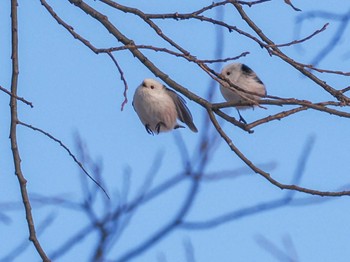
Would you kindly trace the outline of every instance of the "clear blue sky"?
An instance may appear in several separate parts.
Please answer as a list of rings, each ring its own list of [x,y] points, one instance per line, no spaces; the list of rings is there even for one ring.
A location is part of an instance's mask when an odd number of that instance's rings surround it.
[[[19,1],[19,49],[20,69],[18,95],[34,103],[34,109],[19,102],[19,116],[22,121],[43,129],[61,140],[76,153],[75,134],[79,134],[86,144],[92,157],[102,162],[104,179],[113,204],[117,203],[117,191],[123,188],[123,173],[130,172],[130,200],[135,196],[159,154],[164,154],[153,185],[159,184],[183,169],[176,137],[181,136],[192,158],[198,158],[198,142],[204,129],[213,128],[204,123],[206,111],[191,101],[187,100],[199,133],[192,133],[188,128],[155,136],[147,134],[131,105],[134,90],[144,78],[155,77],[126,50],[115,54],[129,84],[128,101],[123,112],[119,109],[123,100],[123,86],[118,71],[107,55],[96,55],[76,40],[51,17],[39,1]],[[312,199],[312,205],[292,205],[236,220],[214,228],[196,231],[176,230],[133,261],[155,261],[164,255],[168,262],[185,261],[183,241],[190,238],[194,249],[196,261],[278,261],[259,245],[258,237],[263,236],[284,251],[285,238],[292,240],[298,261],[347,261],[350,256],[349,197],[331,198],[312,197],[297,192],[296,199]],[[305,143],[312,136],[315,142],[300,185],[313,189],[333,191],[349,185],[350,164],[349,159],[349,120],[314,111],[306,111],[299,114],[255,128],[254,134],[248,134],[226,123],[224,129],[236,145],[247,157],[270,173],[278,181],[290,184]],[[61,196],[77,202],[81,199],[80,174],[77,166],[63,149],[43,135],[23,127],[18,126],[18,138],[24,174],[28,181],[28,190],[33,196],[37,194],[47,197]],[[283,197],[287,193],[273,186],[260,176],[246,169],[238,178],[202,183],[197,198],[185,221],[203,221],[231,211],[238,210]],[[225,32],[225,40],[223,44],[223,57],[232,57],[248,50],[250,54],[240,60],[253,68],[264,82],[270,95],[324,101],[332,99],[312,82],[276,57],[271,57],[255,43],[237,34]],[[9,97],[0,91],[0,211],[12,218],[10,223],[0,222],[0,259],[29,236],[23,210],[6,203],[20,203],[20,192],[17,180],[14,175],[9,137]],[[278,44],[295,40],[296,17],[306,11],[322,10],[341,14],[350,10],[350,4],[343,0],[325,1],[296,1],[292,2],[304,12],[296,12],[280,0],[245,9],[268,36]],[[189,184],[182,183],[161,197],[138,210],[109,257],[116,258],[151,235],[177,212],[185,197]],[[159,20],[159,27],[201,60],[213,58],[216,42],[214,26],[202,22]],[[70,235],[88,222],[84,215],[58,206],[42,206],[33,202],[33,215],[38,226],[49,214],[55,215],[55,220],[39,238],[49,254]],[[145,52],[154,63],[180,84],[204,97],[212,80],[194,65],[162,53]],[[78,32],[100,48],[118,46],[117,41],[99,24],[66,1],[51,1],[56,12]],[[330,22],[326,31],[298,47],[289,47],[282,49],[295,60],[308,64],[337,31],[338,22],[317,18],[306,21],[298,38],[305,37]],[[136,17],[112,10],[97,1],[86,1],[106,14],[122,32],[137,43],[168,47],[146,26]],[[9,1],[0,1],[0,86],[9,89],[11,77],[10,12]],[[131,1],[120,1],[150,13],[190,12],[210,1]],[[206,172],[233,171],[245,166],[223,141],[211,156]],[[319,68],[349,71],[349,28],[335,50],[320,63]],[[87,261],[94,236],[90,237],[57,261]],[[244,111],[244,116],[249,122],[283,110],[279,107],[268,106],[267,110],[259,109]],[[252,33],[240,18],[234,8],[227,8],[224,15],[226,21]],[[319,74],[323,80],[340,89],[349,85],[349,77]],[[39,261],[34,249],[31,245],[15,261]],[[224,98],[217,92],[212,101],[222,102]],[[215,13],[209,11],[208,15],[215,17]],[[231,114],[236,117],[236,112],[232,110]]]

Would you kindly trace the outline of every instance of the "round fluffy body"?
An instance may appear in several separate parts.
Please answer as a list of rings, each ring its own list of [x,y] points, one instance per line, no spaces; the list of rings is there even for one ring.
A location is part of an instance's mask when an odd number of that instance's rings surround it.
[[[226,78],[233,84],[246,91],[253,92],[258,95],[249,94],[238,90],[233,92],[234,87],[230,87],[228,83],[222,81],[220,88],[222,94],[226,101],[235,102],[235,103],[244,102],[252,102],[242,96],[244,96],[250,99],[254,100],[258,100],[262,97],[266,95],[266,90],[265,86],[253,70],[244,64],[240,63],[233,63],[226,66],[222,69],[221,74]],[[237,106],[238,109],[244,109],[249,108],[249,106]]]
[[[177,123],[177,119],[185,123],[192,131],[197,132],[197,129],[193,122],[191,114],[185,104],[185,101],[173,91],[169,89],[154,79],[145,79],[140,86],[136,89],[133,100],[133,105],[135,110],[148,133],[158,133],[172,130],[184,126],[182,126]]]

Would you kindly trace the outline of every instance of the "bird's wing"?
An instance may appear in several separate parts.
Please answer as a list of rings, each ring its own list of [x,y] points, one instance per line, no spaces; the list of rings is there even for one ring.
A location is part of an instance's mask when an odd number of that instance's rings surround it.
[[[244,64],[243,63],[241,68],[243,73],[243,74],[253,77],[255,81],[262,85],[264,85],[264,84],[261,80],[251,68]]]
[[[173,90],[166,88],[166,90],[170,97],[171,97],[175,104],[178,115],[179,120],[186,124],[193,132],[198,132],[197,128],[196,127],[193,122],[193,119],[191,113],[187,107],[186,104],[185,100],[175,92]]]

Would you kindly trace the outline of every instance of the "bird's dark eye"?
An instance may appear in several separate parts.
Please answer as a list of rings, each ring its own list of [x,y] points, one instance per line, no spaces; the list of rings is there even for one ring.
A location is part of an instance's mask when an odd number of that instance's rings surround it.
[[[226,72],[226,75],[230,75],[231,73],[230,72]]]
[[[152,89],[154,89],[154,86],[152,85],[149,87]]]

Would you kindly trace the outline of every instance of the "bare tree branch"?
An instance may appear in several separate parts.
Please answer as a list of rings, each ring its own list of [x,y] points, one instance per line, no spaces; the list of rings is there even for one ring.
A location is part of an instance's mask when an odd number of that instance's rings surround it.
[[[1,86],[0,85],[0,90],[13,97],[28,105],[32,108],[33,108],[33,104],[22,97],[18,97],[18,96],[13,94],[9,91]]]
[[[79,162],[75,156],[67,146],[61,141],[49,133],[41,129],[17,120],[17,123],[28,128],[32,129],[32,130],[40,132],[42,134],[43,134],[48,137],[52,140],[56,142],[63,148],[68,152],[69,156],[71,156],[74,161],[80,168],[85,174],[87,176],[102,190],[109,200],[109,198],[110,198],[108,194],[101,184],[92,177],[86,170],[81,163],[82,162]]]
[[[288,43],[282,44],[276,44],[275,47],[284,47],[293,45],[305,42],[305,41],[309,40],[318,34],[326,30],[329,24],[330,23],[326,23],[322,28],[315,31],[315,32],[304,38],[299,40],[295,40]],[[269,44],[268,47],[270,47]]]
[[[294,6],[291,2],[291,0],[284,0],[285,3],[290,6],[296,11],[302,11],[302,10]]]
[[[272,178],[269,173],[262,170],[252,163],[249,159],[245,157],[243,153],[234,145],[232,141],[222,129],[218,123],[213,113],[208,109],[208,113],[213,124],[222,137],[226,142],[234,153],[248,166],[255,172],[261,175],[266,179],[272,184],[282,189],[296,190],[297,191],[307,193],[312,195],[329,196],[339,196],[350,195],[350,191],[341,191],[337,192],[325,191],[321,191],[300,187],[296,185],[287,185],[279,182]]]
[[[304,68],[306,67],[299,63],[295,63],[295,61],[287,56],[280,50],[276,47],[274,42],[267,37],[262,31],[249,17],[245,12],[240,4],[233,2],[233,4],[241,16],[243,20],[247,23],[266,44],[262,45],[267,48],[271,54],[276,55],[299,71],[325,90],[338,100],[347,104],[348,106],[350,103],[350,99],[337,90],[333,88],[324,81],[323,81]]]
[[[55,12],[51,6],[44,0],[40,0],[41,3],[56,21],[65,28],[72,34],[72,36],[80,41],[96,54],[102,53],[97,49],[97,48],[92,45],[89,41],[78,34],[74,31],[74,28],[61,19]],[[127,102],[127,94],[128,86],[122,70],[117,61],[111,53],[107,51],[107,54],[111,59],[117,68],[119,73],[120,73],[120,77],[124,85],[124,100],[121,106],[121,110],[123,110],[124,106]]]
[[[350,195],[349,184],[333,191],[323,191],[303,187],[301,181],[315,140],[311,137],[305,145],[297,163],[293,178],[289,184],[279,182],[273,172],[275,160],[260,164],[254,163],[236,145],[232,136],[225,132],[223,128],[227,123],[237,131],[252,133],[254,128],[272,121],[315,111],[330,114],[337,117],[350,118],[349,108],[350,99],[347,93],[350,89],[346,84],[340,86],[328,84],[330,77],[344,78],[350,76],[350,72],[330,68],[318,67],[316,63],[303,63],[288,54],[289,48],[313,40],[328,33],[328,21],[320,28],[292,41],[276,44],[245,11],[250,7],[269,2],[269,0],[245,1],[229,0],[202,5],[191,12],[181,13],[174,11],[170,13],[148,13],[141,9],[120,4],[112,0],[101,0],[97,3],[92,1],[76,0],[67,1],[76,9],[88,14],[89,19],[95,21],[118,41],[117,45],[100,47],[81,34],[57,14],[45,0],[39,0],[56,22],[72,36],[96,54],[106,54],[113,62],[124,86],[122,111],[127,102],[128,84],[125,63],[119,59],[119,52],[124,50],[132,55],[146,68],[167,85],[190,99],[204,111],[203,127],[194,150],[190,152],[181,133],[174,133],[175,142],[179,150],[180,163],[176,167],[181,170],[175,175],[160,183],[155,178],[162,164],[163,152],[157,154],[140,187],[134,188],[131,182],[132,166],[121,171],[121,182],[114,192],[111,200],[102,186],[108,182],[104,180],[101,161],[94,160],[89,153],[88,147],[80,137],[76,136],[78,156],[74,154],[64,143],[49,133],[19,120],[17,114],[17,104],[18,100],[32,107],[32,103],[17,96],[18,54],[12,56],[13,68],[11,92],[0,86],[0,90],[11,96],[11,125],[10,136],[16,174],[19,180],[31,238],[38,252],[44,261],[49,261],[37,238],[31,211],[31,204],[35,208],[43,208],[54,205],[70,212],[74,211],[82,214],[86,222],[51,249],[51,258],[56,260],[72,250],[90,236],[96,241],[90,250],[89,259],[93,261],[128,261],[140,257],[148,250],[177,230],[205,230],[217,227],[236,220],[287,206],[299,206],[328,201],[335,198],[321,198],[320,196],[341,196]],[[238,37],[249,41],[271,56],[276,56],[289,66],[291,70],[295,69],[329,98],[320,99],[286,98],[270,95],[264,96],[257,100],[250,99],[248,95],[257,95],[231,83],[220,72],[220,64],[237,60],[251,53],[249,49],[224,57],[225,38],[229,36]],[[44,197],[40,194],[30,194],[30,203],[26,190],[26,181],[22,174],[16,136],[16,129],[18,124],[43,134],[60,145],[69,155],[85,175],[80,177],[82,199],[76,202],[62,195],[50,198]],[[195,221],[189,220],[188,215],[194,206],[202,183],[222,182],[224,178],[233,179],[242,174],[255,172],[267,180],[269,186],[287,190],[275,199],[258,203],[222,214],[208,214],[213,218],[199,218]],[[178,211],[150,233],[125,249],[117,249],[133,220],[147,205],[160,198],[168,191],[185,182],[188,183],[187,195],[178,202]],[[206,28],[210,25],[215,31],[216,50],[213,56],[190,50],[182,41],[165,32],[164,22],[181,27],[187,20]],[[179,85],[171,73],[162,70],[157,64],[158,60],[152,58],[153,52],[158,52],[157,57],[166,56],[176,61],[187,62],[211,81],[205,96],[200,96],[202,90],[192,90],[190,86]],[[156,45],[141,42],[137,43],[111,18],[107,17],[108,11],[116,13],[121,12],[128,16],[134,16],[153,33]],[[267,109],[273,106],[278,106],[278,110],[271,115],[265,110],[264,116],[249,123],[242,123],[227,113],[224,107],[249,106]],[[243,167],[214,170],[209,165],[222,141],[226,143],[232,152],[231,159],[238,157],[243,163]],[[236,103],[231,102],[213,103],[220,84],[225,85],[248,101]],[[332,43],[338,43],[349,22],[349,15],[338,15],[327,12],[317,15],[340,22],[339,32]],[[184,244],[187,261],[195,261],[194,250],[191,242],[187,240]],[[292,260],[296,257],[281,249],[279,258]],[[229,10],[239,21],[224,18],[224,10]],[[12,38],[13,54],[17,52],[17,39]],[[295,10],[300,11],[288,0],[283,1]],[[299,192],[307,194],[306,198],[297,198]],[[17,22],[12,28],[17,38]],[[108,198],[100,197],[100,187]],[[90,184],[86,176],[92,179],[94,183]],[[0,213],[0,219],[9,217]],[[18,207],[13,205],[10,210],[14,210]],[[165,255],[158,260],[166,260]],[[327,54],[333,50],[328,47]],[[319,73],[324,73],[321,78]]]
[[[11,0],[11,18],[12,56],[11,54],[12,62],[11,95],[10,103],[11,115],[11,119],[10,136],[13,159],[15,171],[16,176],[17,176],[20,188],[26,216],[29,232],[29,238],[33,243],[38,253],[43,261],[50,261],[40,243],[38,239],[36,234],[35,225],[31,210],[31,206],[26,187],[27,181],[24,176],[21,167],[21,160],[17,140],[17,126],[18,122],[17,101],[18,79],[19,72],[18,43],[18,24],[17,7],[18,5],[17,0]]]

